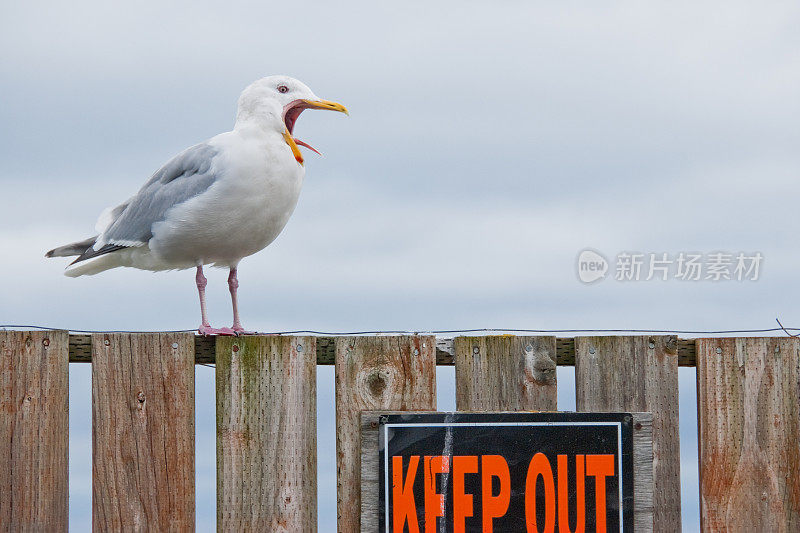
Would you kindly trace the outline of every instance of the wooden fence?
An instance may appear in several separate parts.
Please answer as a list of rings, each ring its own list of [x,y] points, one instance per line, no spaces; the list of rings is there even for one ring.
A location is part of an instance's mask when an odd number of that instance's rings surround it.
[[[800,531],[800,340],[795,338],[714,338],[685,340],[670,336],[581,337],[517,336],[460,337],[446,340],[424,335],[352,337],[261,336],[204,338],[187,333],[105,333],[72,336],[63,331],[0,331],[0,528],[4,531],[65,531],[68,524],[68,362],[92,362],[93,448],[93,527],[98,531],[138,530],[191,531],[194,527],[194,364],[216,362],[217,440],[217,521],[219,531],[316,531],[316,364],[335,364],[339,532],[359,531],[360,417],[361,410],[436,410],[436,365],[455,365],[457,410],[557,410],[557,366],[574,365],[578,411],[651,411],[653,415],[654,493],[654,531],[677,532],[681,525],[678,407],[678,366],[697,366],[701,524],[705,531]]]

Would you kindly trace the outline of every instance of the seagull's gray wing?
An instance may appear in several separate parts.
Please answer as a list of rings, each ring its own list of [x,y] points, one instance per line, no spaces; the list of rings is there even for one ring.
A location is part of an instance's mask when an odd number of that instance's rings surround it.
[[[135,196],[109,212],[110,222],[98,237],[95,245],[84,252],[75,262],[81,261],[123,248],[141,246],[147,243],[152,236],[152,225],[163,220],[167,211],[172,207],[180,204],[206,191],[218,177],[216,172],[212,171],[212,163],[219,149],[204,143],[189,148],[173,158],[152,175]]]
[[[100,242],[125,246],[139,246],[147,243],[152,236],[151,230],[154,223],[164,220],[165,213],[172,207],[180,204],[206,191],[217,177],[211,170],[212,162],[219,150],[207,144],[199,144],[188,149],[176,156],[155,172],[134,197],[120,207],[119,213],[100,237]]]

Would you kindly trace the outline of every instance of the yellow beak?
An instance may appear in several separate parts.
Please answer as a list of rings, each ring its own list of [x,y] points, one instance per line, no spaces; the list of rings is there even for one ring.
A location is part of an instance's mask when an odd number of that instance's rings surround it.
[[[289,146],[297,162],[302,165],[304,162],[304,160],[298,146],[289,132],[285,131],[283,134],[285,141]]]
[[[309,100],[303,99],[302,101],[310,108],[317,109],[330,110],[335,111],[342,112],[349,116],[349,112],[344,105],[334,102],[325,100]]]

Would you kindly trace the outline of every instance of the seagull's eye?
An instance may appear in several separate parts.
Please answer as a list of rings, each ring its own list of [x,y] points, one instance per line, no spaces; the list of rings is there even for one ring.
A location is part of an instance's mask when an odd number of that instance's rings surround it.
[[[287,93],[289,89],[288,88],[288,87],[284,85],[281,85],[277,87],[278,92],[283,93]]]

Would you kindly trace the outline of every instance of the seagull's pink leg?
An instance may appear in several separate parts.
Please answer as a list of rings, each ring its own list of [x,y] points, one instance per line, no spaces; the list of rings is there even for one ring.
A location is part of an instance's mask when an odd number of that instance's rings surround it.
[[[231,267],[228,279],[229,290],[231,295],[231,299],[233,312],[233,321],[232,330],[238,333],[242,333],[245,331],[241,324],[238,308],[238,303],[237,290],[239,286],[237,275],[237,267]]]
[[[198,330],[201,335],[232,335],[236,333],[229,328],[223,328],[219,329],[211,327],[208,321],[207,315],[205,293],[205,289],[207,285],[207,280],[203,274],[202,265],[198,265],[196,273],[196,283],[200,300],[201,316],[202,323]]]
[[[205,289],[207,285],[207,280],[204,275],[202,265],[198,265],[196,271],[196,283],[199,295],[202,325],[201,327],[206,328],[210,327],[207,316],[205,293]]]

